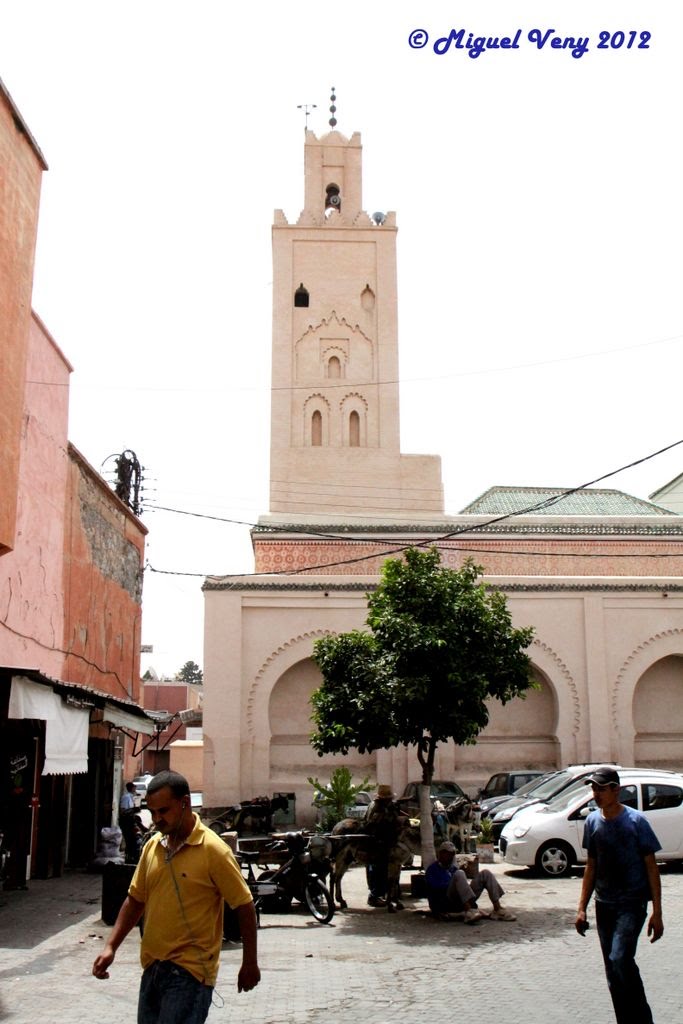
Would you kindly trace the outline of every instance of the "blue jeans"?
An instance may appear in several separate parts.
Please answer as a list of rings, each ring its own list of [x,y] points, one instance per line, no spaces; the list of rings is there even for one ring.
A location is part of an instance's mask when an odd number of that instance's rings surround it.
[[[144,970],[141,980],[138,1007],[137,1024],[203,1024],[208,1014],[211,1003],[213,988],[201,983],[189,972],[171,961],[156,961]]]
[[[595,900],[596,924],[604,961],[608,985],[618,1024],[653,1024],[653,1020],[635,958],[638,939],[647,915],[647,903],[638,900],[618,905],[607,904]]]

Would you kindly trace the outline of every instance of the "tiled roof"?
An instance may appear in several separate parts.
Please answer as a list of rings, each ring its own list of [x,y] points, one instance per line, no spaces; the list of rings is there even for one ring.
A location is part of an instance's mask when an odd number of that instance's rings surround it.
[[[569,516],[574,515],[597,516],[640,516],[644,515],[665,516],[674,514],[663,507],[616,490],[583,488],[561,497],[570,488],[519,487],[495,486],[490,488],[471,503],[461,510],[461,514],[495,515],[526,512],[530,515],[546,515]]]

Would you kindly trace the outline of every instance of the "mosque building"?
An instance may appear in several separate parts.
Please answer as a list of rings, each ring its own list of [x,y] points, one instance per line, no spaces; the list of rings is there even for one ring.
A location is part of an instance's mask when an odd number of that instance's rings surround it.
[[[420,778],[416,752],[403,748],[319,757],[310,745],[310,695],[322,679],[311,655],[316,638],[364,626],[367,594],[377,584],[382,561],[410,544],[435,543],[447,566],[459,567],[468,556],[484,567],[486,583],[505,592],[515,626],[533,625],[536,634],[529,651],[538,688],[504,707],[493,700],[488,724],[475,746],[442,745],[437,751],[435,777],[456,780],[466,789],[475,789],[495,770],[516,767],[551,768],[574,762],[613,760],[623,764],[681,768],[683,751],[683,518],[666,508],[614,490],[492,487],[456,515],[445,515],[439,456],[401,454],[400,437],[395,213],[366,213],[362,205],[362,139],[332,130],[320,138],[306,130],[304,206],[295,224],[277,209],[272,227],[273,275],[272,392],[270,508],[252,531],[256,574],[205,580],[204,721],[204,807],[214,808],[277,791],[295,795],[297,824],[312,822],[310,774],[325,780],[338,763],[402,791],[406,782]]]

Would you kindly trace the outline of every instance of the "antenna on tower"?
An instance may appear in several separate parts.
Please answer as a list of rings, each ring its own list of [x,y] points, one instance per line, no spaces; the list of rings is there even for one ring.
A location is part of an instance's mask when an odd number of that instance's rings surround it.
[[[313,109],[317,109],[317,104],[301,104],[296,106],[298,110],[304,110],[305,116],[305,130],[307,130],[308,123],[308,119],[310,114]]]
[[[329,124],[333,129],[337,124],[337,120],[335,116],[337,109],[335,103],[336,102],[335,87],[332,85],[330,98],[331,104],[329,109],[332,116],[329,119]]]

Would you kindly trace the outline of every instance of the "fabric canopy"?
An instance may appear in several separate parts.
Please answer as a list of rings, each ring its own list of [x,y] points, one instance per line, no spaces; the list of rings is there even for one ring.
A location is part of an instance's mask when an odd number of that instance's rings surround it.
[[[12,678],[9,702],[8,719],[40,719],[46,721],[45,762],[42,775],[87,773],[88,757],[89,710],[69,708],[50,687],[15,674]]]
[[[115,726],[128,729],[135,732],[151,735],[155,734],[155,724],[152,719],[139,717],[124,709],[107,702],[104,707],[103,712],[103,718]]]

